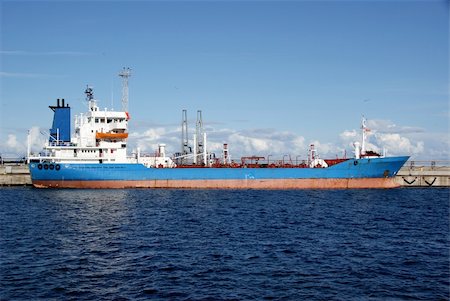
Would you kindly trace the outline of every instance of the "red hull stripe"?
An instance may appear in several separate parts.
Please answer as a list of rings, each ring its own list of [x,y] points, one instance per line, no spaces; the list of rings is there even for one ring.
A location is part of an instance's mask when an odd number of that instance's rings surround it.
[[[157,180],[135,181],[70,181],[34,180],[33,185],[38,188],[92,188],[105,189],[114,188],[118,189],[129,188],[167,188],[190,189],[346,189],[369,188],[394,188],[399,186],[394,180],[394,178],[360,178],[356,179],[281,179],[259,180],[252,179],[242,180]]]

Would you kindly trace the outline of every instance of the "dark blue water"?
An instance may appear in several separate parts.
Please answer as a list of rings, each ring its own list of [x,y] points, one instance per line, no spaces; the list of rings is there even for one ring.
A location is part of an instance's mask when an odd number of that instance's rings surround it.
[[[0,289],[0,300],[136,300],[159,299],[182,300],[243,300],[254,299],[315,300],[384,299],[407,300],[449,300],[449,189],[397,189],[393,190],[287,191],[107,190],[38,190],[30,188],[2,188],[0,192]]]

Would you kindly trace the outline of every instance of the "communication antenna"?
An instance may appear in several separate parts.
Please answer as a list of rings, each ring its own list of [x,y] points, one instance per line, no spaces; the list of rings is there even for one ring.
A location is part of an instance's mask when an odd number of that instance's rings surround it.
[[[93,89],[92,86],[87,85],[86,89],[84,93],[86,94],[86,101],[90,102],[91,101],[94,99]]]
[[[95,109],[96,105],[96,101],[94,99],[94,95],[92,86],[87,85],[85,92],[84,92],[86,96],[86,102],[87,100],[89,110],[92,111],[97,110]]]
[[[122,77],[123,82],[122,93],[122,109],[124,112],[128,112],[128,79],[131,75],[131,70],[130,68],[126,68],[124,67],[122,71],[118,74],[121,78]]]

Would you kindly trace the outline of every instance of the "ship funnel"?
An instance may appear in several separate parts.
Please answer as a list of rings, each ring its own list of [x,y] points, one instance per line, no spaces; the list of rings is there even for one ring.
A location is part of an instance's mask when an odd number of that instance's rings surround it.
[[[71,130],[70,113],[70,109],[69,105],[65,106],[65,102],[64,99],[57,99],[57,103],[56,106],[48,106],[54,113],[52,128],[50,129],[50,133],[49,142],[51,143],[70,142],[71,138]]]

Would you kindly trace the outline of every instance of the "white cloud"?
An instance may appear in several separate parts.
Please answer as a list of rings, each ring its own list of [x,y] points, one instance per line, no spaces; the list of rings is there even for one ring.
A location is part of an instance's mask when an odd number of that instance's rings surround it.
[[[424,141],[419,141],[413,142],[409,139],[399,134],[393,134],[388,133],[384,134],[376,134],[376,140],[378,144],[383,146],[391,155],[421,155],[424,151]]]
[[[344,148],[353,148],[353,143],[361,140],[360,135],[356,130],[347,130],[338,135]]]
[[[419,127],[398,125],[389,120],[373,119],[375,120],[367,120],[367,125],[370,130],[367,139],[367,149],[381,152],[386,149],[388,155],[410,155],[415,160],[450,160],[450,138],[448,133],[429,133],[424,129]],[[361,141],[361,129],[354,129],[342,132],[339,136],[342,143],[348,147],[353,147],[354,141]]]
[[[236,145],[243,151],[247,153],[252,153],[259,154],[263,152],[265,153],[270,152],[269,147],[269,142],[264,139],[253,137],[237,132],[228,137],[231,145]],[[276,144],[273,141],[271,144]]]
[[[229,143],[230,143],[230,152],[240,156],[256,155],[263,156],[267,156],[269,155],[282,157],[287,154],[296,155],[306,153],[305,142],[305,138],[303,137],[287,131],[278,131],[271,129],[252,129],[254,130],[236,131],[229,130],[229,135],[221,138]]]
[[[304,149],[305,147],[305,138],[301,136],[297,136],[292,140],[293,148],[297,150]]]
[[[27,141],[27,133],[25,132],[21,134],[8,134],[6,140],[0,142],[0,152],[3,157],[13,158],[20,157],[26,155],[28,142]],[[29,130],[30,138],[30,149],[32,153],[36,153],[41,151],[47,139],[44,135],[42,135],[39,127],[34,126]]]
[[[161,127],[157,127],[155,128],[151,128],[142,132],[132,132],[129,137],[131,146],[135,148],[139,147],[142,152],[149,152],[151,153],[157,150],[159,144],[164,143],[168,145],[168,148],[172,148],[174,145],[173,141],[175,137],[174,132],[177,129],[173,129]],[[170,149],[167,150],[170,152]]]
[[[352,139],[352,140],[357,138],[359,134],[358,134],[356,130],[353,130],[349,131],[348,130],[344,131],[344,132],[340,134],[341,139],[343,140],[347,140]]]
[[[224,143],[228,143],[230,154],[235,159],[244,156],[256,155],[265,157],[269,155],[276,157],[281,157],[286,154],[290,154],[294,155],[299,154],[306,154],[305,138],[286,131],[278,131],[271,129],[257,129],[238,131],[231,129],[214,129],[209,127],[207,133],[207,145],[208,151],[212,152],[220,157]],[[179,152],[181,147],[181,131],[180,127],[159,127],[141,132],[137,132],[130,135],[130,145],[133,147],[138,147],[143,151],[154,151],[159,143],[165,143],[167,146],[167,152],[172,153]],[[193,145],[192,132],[190,132],[189,142],[191,146]]]
[[[412,157],[415,159],[424,160],[445,160],[450,161],[450,138],[449,133],[420,133],[411,135],[411,140],[416,141],[423,141],[424,145],[424,150],[422,154],[417,156]]]
[[[259,129],[250,129],[239,131],[232,129],[217,129],[207,126],[208,150],[219,156],[222,152],[223,143],[228,143],[231,156],[235,159],[244,156],[254,155],[275,158],[282,158],[285,154],[293,157],[306,158],[310,144],[314,143],[318,153],[322,158],[332,158],[345,156],[349,157],[353,156],[354,142],[361,141],[361,129],[350,129],[335,135],[339,138],[335,143],[316,140],[307,142],[304,137],[288,131],[278,131],[274,129],[263,128]],[[441,160],[450,158],[450,140],[446,134],[428,134],[421,128],[409,126],[399,126],[388,120],[368,120],[367,124],[371,127],[366,143],[367,149],[382,153],[385,148],[388,155],[409,155],[416,160]],[[144,151],[152,151],[156,150],[158,143],[166,143],[168,153],[180,152],[181,136],[181,130],[179,126],[168,127],[158,127],[142,132],[133,133],[130,137],[133,141],[130,145],[139,147]],[[191,128],[189,144],[193,145]]]
[[[416,133],[421,133],[425,131],[423,128],[410,126],[399,126],[397,125],[393,122],[389,120],[374,119],[372,120],[367,120],[367,126],[372,132],[393,133],[405,134]]]
[[[15,135],[11,134],[9,134],[8,137],[6,144],[6,146],[10,149],[17,149],[18,147],[17,137]]]
[[[0,155],[4,158],[15,158],[24,156],[26,153],[26,144],[21,143],[20,141],[15,134],[8,134],[6,140],[1,142],[0,143]]]
[[[33,126],[29,131],[30,137],[30,146],[31,152],[37,152],[41,151],[48,139],[48,137],[47,137],[41,133],[41,129],[37,126]],[[24,144],[26,145],[26,141]]]

